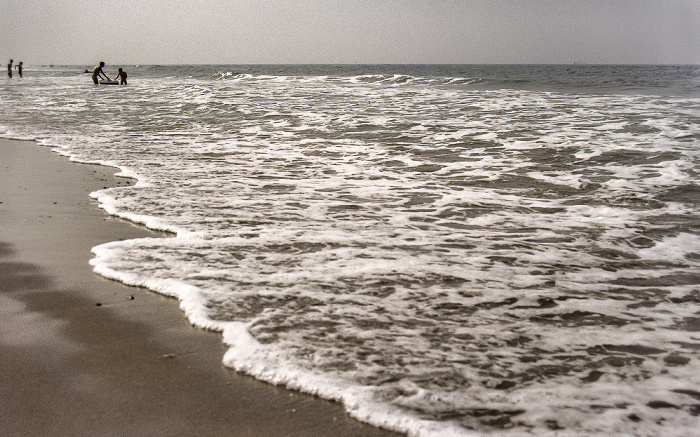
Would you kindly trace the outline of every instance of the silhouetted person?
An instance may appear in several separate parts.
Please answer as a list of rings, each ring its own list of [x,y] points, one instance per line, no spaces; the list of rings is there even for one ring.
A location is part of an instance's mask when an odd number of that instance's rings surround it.
[[[13,59],[10,59],[8,66],[7,64],[7,69],[9,78],[12,78],[13,76]]]
[[[105,80],[110,80],[108,76],[104,73],[103,68],[106,64],[104,62],[100,62],[100,63],[93,71],[92,77],[94,84],[99,84],[99,81],[100,77],[104,77]]]
[[[118,77],[120,80],[120,85],[127,85],[127,74],[122,68],[118,68],[118,73],[116,79],[115,77],[115,81]]]
[[[23,76],[23,63],[21,60],[18,65],[15,67],[18,71],[18,73],[21,79]]]

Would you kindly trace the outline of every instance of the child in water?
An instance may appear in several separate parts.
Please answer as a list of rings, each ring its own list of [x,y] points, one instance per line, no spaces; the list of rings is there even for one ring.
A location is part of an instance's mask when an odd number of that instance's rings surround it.
[[[118,68],[118,73],[116,79],[115,77],[115,81],[118,77],[120,80],[120,85],[127,85],[127,74],[122,68]]]

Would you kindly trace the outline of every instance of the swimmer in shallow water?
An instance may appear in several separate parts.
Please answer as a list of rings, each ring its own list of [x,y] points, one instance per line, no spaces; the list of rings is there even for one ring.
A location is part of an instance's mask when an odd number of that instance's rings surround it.
[[[100,63],[93,71],[92,77],[94,84],[99,84],[99,80],[102,76],[106,80],[110,80],[108,76],[104,73],[103,68],[106,64],[104,62],[100,62]]]
[[[127,74],[122,68],[118,68],[118,73],[116,77],[115,76],[115,80],[120,79],[120,85],[127,85]]]

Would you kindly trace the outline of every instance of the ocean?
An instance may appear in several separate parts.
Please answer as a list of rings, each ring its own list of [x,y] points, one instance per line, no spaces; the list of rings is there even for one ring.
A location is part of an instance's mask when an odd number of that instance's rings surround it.
[[[197,326],[220,331],[228,349],[222,359],[225,365],[259,379],[339,401],[358,420],[419,436],[700,436],[700,66],[485,65],[221,65],[127,66],[129,86],[94,86],[84,66],[27,66],[23,79],[0,78],[0,137],[35,140],[77,161],[111,165],[139,181],[134,186],[103,189],[92,194],[108,213],[170,234],[164,237],[112,242],[94,248],[93,268],[100,275],[178,298],[184,313]],[[105,72],[115,76],[117,66],[107,65]]]

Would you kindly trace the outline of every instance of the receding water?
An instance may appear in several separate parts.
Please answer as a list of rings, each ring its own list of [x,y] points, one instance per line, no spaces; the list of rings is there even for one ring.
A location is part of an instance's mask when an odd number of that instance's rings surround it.
[[[79,67],[26,69],[25,79],[0,82],[0,136],[34,139],[76,159],[115,165],[139,179],[138,185],[95,192],[107,212],[175,234],[170,238],[121,241],[95,247],[94,269],[102,275],[178,297],[192,323],[221,331],[230,346],[223,363],[261,379],[340,400],[355,417],[374,424],[421,435],[686,436],[696,432],[700,410],[700,220],[699,215],[700,71],[698,67],[606,66],[128,66],[130,86],[95,87]]]

